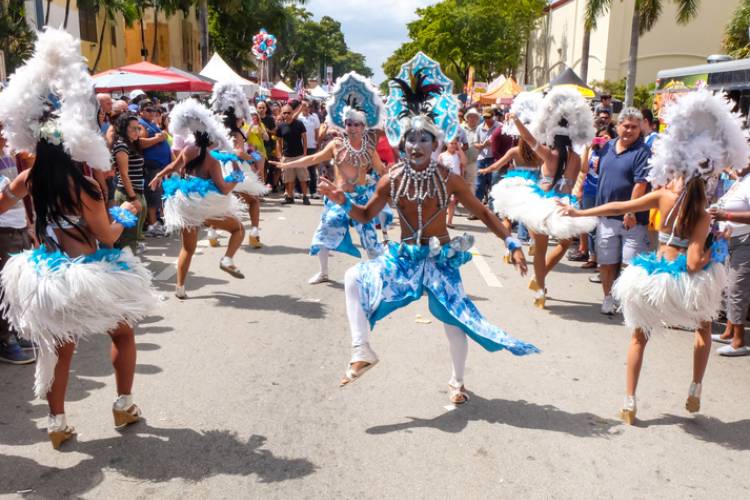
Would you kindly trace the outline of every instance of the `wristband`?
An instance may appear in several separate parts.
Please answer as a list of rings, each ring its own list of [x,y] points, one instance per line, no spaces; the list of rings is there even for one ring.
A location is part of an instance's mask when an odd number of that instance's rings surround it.
[[[20,199],[11,191],[10,187],[10,183],[9,183],[7,184],[6,184],[2,191],[4,195],[8,196],[12,201],[17,201]]]
[[[519,240],[511,236],[509,236],[505,238],[504,242],[506,246],[507,249],[511,252],[512,252],[523,247]]]
[[[353,204],[351,200],[348,196],[345,196],[346,200],[341,206],[345,212],[345,213],[349,214],[353,208]]]
[[[725,220],[728,221],[732,221],[732,217],[733,219],[731,212],[726,212],[725,210]]]
[[[240,183],[244,181],[245,177],[244,173],[240,170],[234,170],[224,178],[224,181],[230,183]]]
[[[124,228],[132,228],[136,226],[138,219],[135,215],[131,212],[121,207],[113,207],[109,209],[109,213],[112,218],[114,222],[121,224]]]

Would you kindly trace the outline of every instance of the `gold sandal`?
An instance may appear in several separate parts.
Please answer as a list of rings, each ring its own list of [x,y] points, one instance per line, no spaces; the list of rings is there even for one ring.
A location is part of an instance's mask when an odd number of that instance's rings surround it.
[[[115,428],[119,429],[131,424],[138,422],[141,418],[141,411],[139,407],[132,402],[132,395],[119,395],[112,408]]]
[[[53,449],[58,450],[62,444],[64,442],[72,438],[76,433],[75,429],[72,426],[68,425],[65,414],[60,414],[56,415],[48,415],[48,435],[52,445]]]

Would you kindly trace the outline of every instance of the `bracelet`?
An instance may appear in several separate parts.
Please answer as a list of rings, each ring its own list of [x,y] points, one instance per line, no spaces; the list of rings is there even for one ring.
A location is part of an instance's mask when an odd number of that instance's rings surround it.
[[[121,207],[113,207],[109,209],[109,213],[112,218],[114,222],[121,224],[124,228],[132,228],[136,226],[138,219],[135,215],[131,212]]]
[[[240,170],[234,170],[224,178],[224,181],[230,183],[240,183],[244,181],[245,177],[244,173]]]
[[[14,202],[19,200],[20,198],[15,195],[11,190],[10,187],[10,183],[9,183],[4,186],[2,193],[10,198]]]
[[[504,242],[507,249],[511,252],[512,252],[523,247],[519,240],[514,237],[510,236],[509,236],[505,238]]]
[[[345,196],[346,200],[341,206],[345,212],[345,213],[349,214],[353,208],[353,204],[351,200],[347,195],[346,197]]]
[[[733,217],[731,213],[732,212],[726,212],[725,210],[725,220],[728,221],[732,221]]]

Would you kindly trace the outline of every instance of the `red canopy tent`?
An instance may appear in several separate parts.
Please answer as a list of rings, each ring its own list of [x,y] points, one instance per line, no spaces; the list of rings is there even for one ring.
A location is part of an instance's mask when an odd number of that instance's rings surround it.
[[[160,77],[170,81],[169,83],[150,85],[144,86],[141,90],[147,91],[198,92],[211,92],[213,84],[197,77],[195,77],[185,72],[178,72],[144,61],[141,62],[116,68],[94,75],[94,77],[105,75],[112,72],[118,72],[122,71]],[[110,89],[102,88],[97,88],[98,92],[116,91],[120,89],[114,88]]]

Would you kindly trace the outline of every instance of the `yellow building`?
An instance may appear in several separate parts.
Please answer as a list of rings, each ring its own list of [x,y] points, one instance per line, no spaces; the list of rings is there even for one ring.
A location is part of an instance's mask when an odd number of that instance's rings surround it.
[[[724,29],[741,0],[700,0],[698,16],[685,26],[676,23],[676,8],[672,1],[663,0],[663,12],[653,29],[640,38],[637,67],[637,85],[653,83],[658,70],[705,63],[708,56],[722,53],[721,44]],[[531,35],[527,63],[519,71],[520,81],[536,86],[545,84],[568,66],[580,74],[586,0],[559,0],[551,2],[537,30]],[[610,11],[597,19],[597,29],[591,33],[589,57],[588,80],[618,80],[627,76],[631,23],[635,0],[613,0]],[[524,76],[528,76],[528,81],[524,81]]]
[[[146,60],[162,66],[172,66],[189,71],[200,71],[199,32],[196,11],[192,7],[186,16],[180,11],[168,18],[160,11],[156,31],[153,9],[146,9],[142,20],[136,20],[132,27],[126,26],[122,15],[115,15],[115,23],[107,18],[105,26],[105,14],[101,8],[98,12],[78,7],[77,1],[71,0],[68,15],[67,31],[81,39],[81,48],[83,55],[89,60],[89,68],[95,73],[144,60],[143,51],[145,47]],[[27,0],[25,3],[28,23],[34,28],[44,25],[45,21],[47,0]],[[47,24],[51,26],[62,26],[64,21],[66,0],[52,0]],[[154,34],[155,30],[157,39],[156,57],[152,58],[154,51]],[[101,54],[98,63],[94,66],[102,40]],[[143,37],[140,29],[143,25]]]

